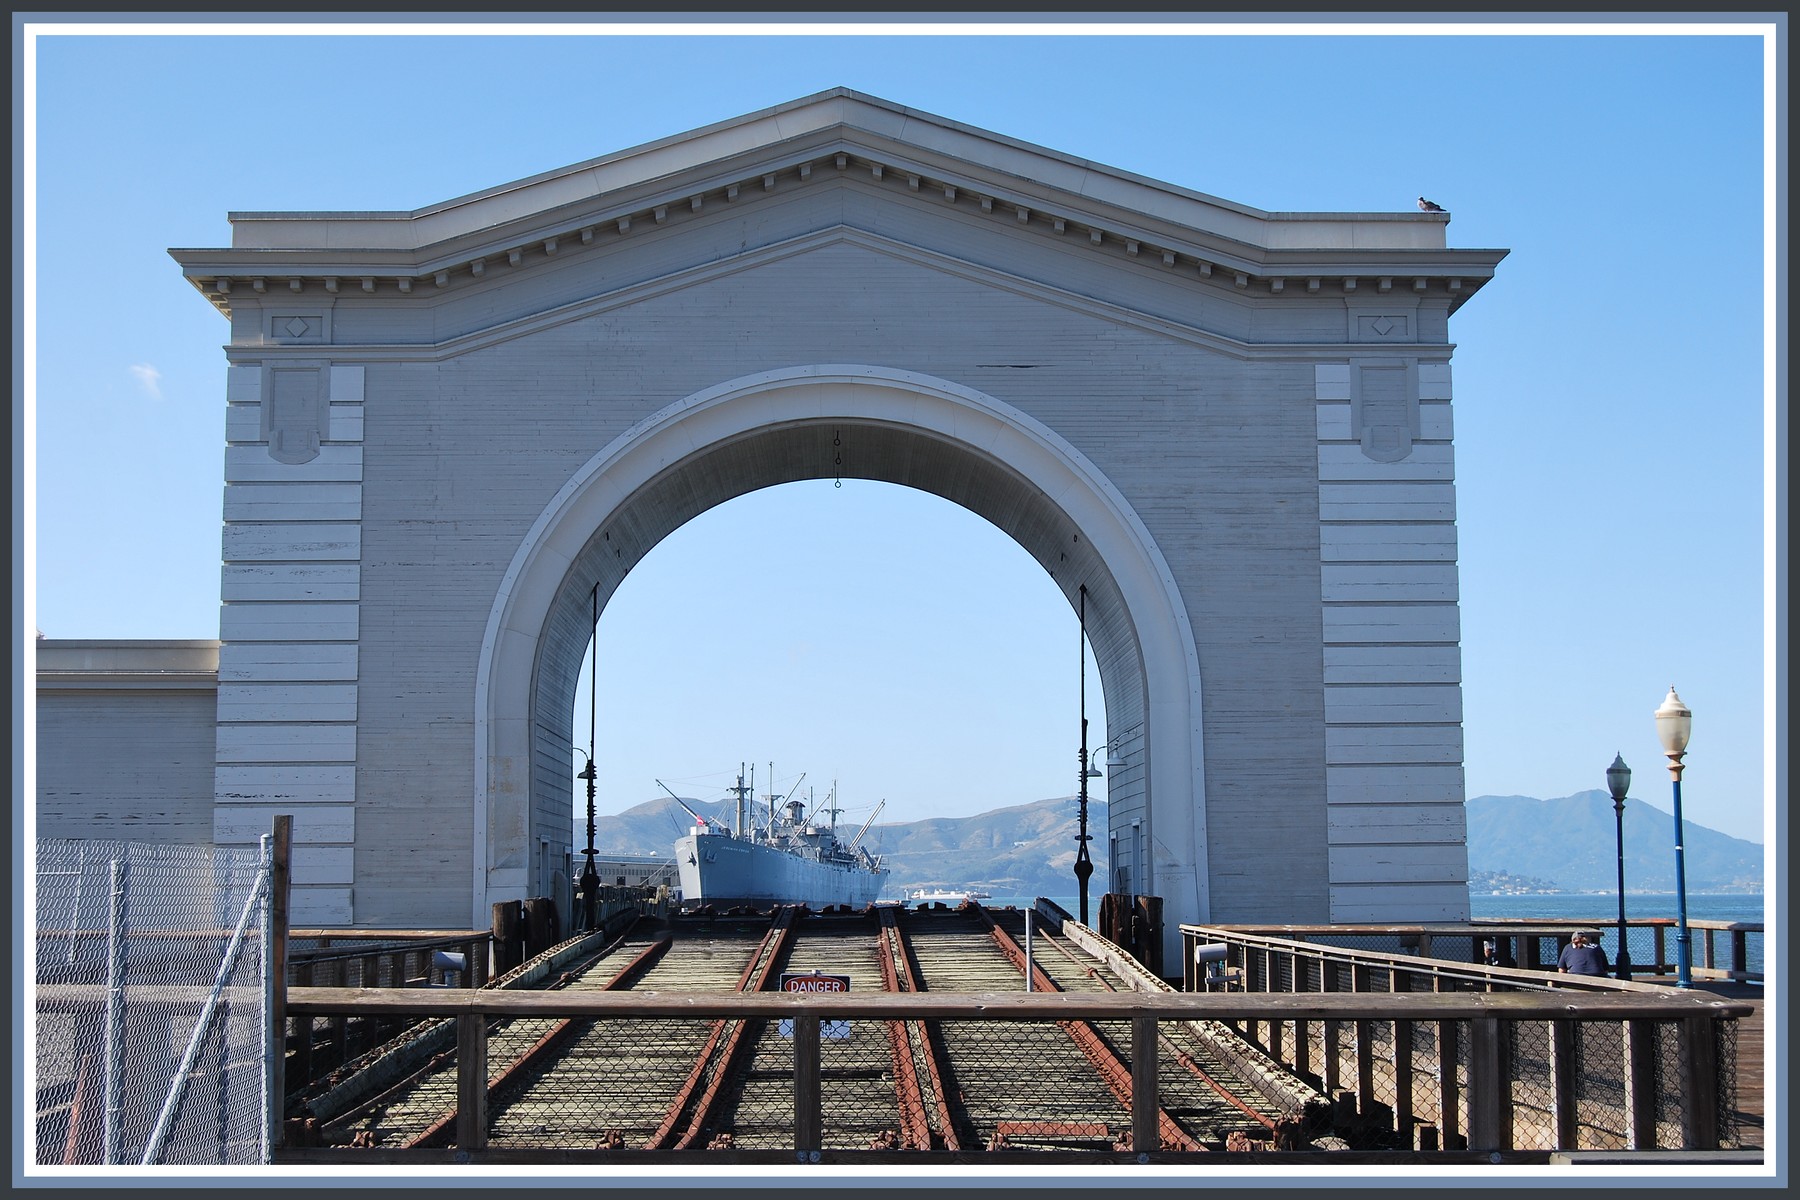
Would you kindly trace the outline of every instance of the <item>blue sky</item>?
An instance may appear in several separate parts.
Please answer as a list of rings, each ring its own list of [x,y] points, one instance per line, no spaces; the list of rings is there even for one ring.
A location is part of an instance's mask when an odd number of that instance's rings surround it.
[[[1513,25],[1500,32],[1242,33],[1198,23],[1177,28],[1064,26],[1032,36],[811,33],[639,34],[601,25],[518,37],[487,25],[466,36],[381,35],[372,27],[195,37],[161,25],[121,34],[59,33],[34,40],[34,233],[25,288],[34,373],[24,396],[32,548],[21,637],[208,638],[217,634],[226,324],[182,278],[167,249],[228,245],[230,210],[409,210],[839,86],[1267,211],[1407,211],[1421,192],[1450,208],[1453,247],[1510,249],[1495,278],[1453,318],[1467,793],[1556,797],[1599,786],[1616,751],[1635,769],[1634,798],[1666,809],[1669,789],[1650,717],[1672,682],[1696,714],[1683,797],[1688,820],[1756,841],[1774,838],[1769,559],[1772,246],[1765,245],[1765,42],[1746,27],[1661,26],[1654,34]],[[981,521],[927,495],[825,482],[763,492],[709,512],[667,540],[627,582],[601,619],[600,810],[656,798],[659,777],[689,796],[722,797],[741,760],[822,798],[836,779],[848,821],[887,799],[886,822],[1070,795],[1076,785],[1078,628],[1066,602],[1024,553]],[[932,573],[905,579],[886,564],[911,557],[937,555]],[[1095,745],[1105,738],[1097,676],[1087,690]]]

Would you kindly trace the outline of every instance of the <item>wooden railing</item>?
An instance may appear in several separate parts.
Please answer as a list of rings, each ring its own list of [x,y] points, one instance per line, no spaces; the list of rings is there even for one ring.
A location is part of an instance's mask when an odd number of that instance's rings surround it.
[[[476,930],[292,929],[288,936],[288,982],[300,986],[413,987],[445,985],[448,974],[458,975],[456,987],[479,988],[488,979],[490,931]],[[462,969],[447,968],[434,958],[436,950],[462,955]]]
[[[1610,960],[1617,960],[1615,921],[1528,918],[1453,923],[1403,924],[1229,924],[1205,927],[1231,934],[1250,936],[1263,935],[1353,949],[1375,949],[1470,963],[1479,962],[1482,941],[1497,940],[1513,966],[1529,970],[1554,970],[1559,953],[1574,929],[1598,930]],[[1691,976],[1700,982],[1763,983],[1763,923],[1690,920]],[[1634,952],[1630,962],[1631,977],[1671,980],[1677,975],[1676,948],[1677,922],[1664,917],[1627,920],[1634,951],[1650,941],[1651,957],[1640,961]]]
[[[491,1018],[587,1018],[619,1022],[756,1018],[792,1022],[793,1153],[802,1161],[820,1161],[820,1020],[966,1020],[1051,1023],[1076,1020],[1130,1023],[1133,1047],[1154,1047],[1159,1022],[1223,1023],[1232,1027],[1318,1025],[1360,1031],[1362,1046],[1375,1046],[1371,1028],[1410,1029],[1414,1024],[1450,1033],[1449,1043],[1465,1048],[1461,1063],[1454,1058],[1436,1101],[1446,1114],[1460,1113],[1458,1097],[1466,1097],[1467,1122],[1449,1116],[1450,1136],[1439,1148],[1486,1152],[1572,1147],[1574,1121],[1590,1127],[1612,1122],[1621,1144],[1634,1149],[1718,1149],[1718,1073],[1706,1068],[1687,1072],[1682,1084],[1678,1128],[1655,1119],[1670,1097],[1659,1093],[1657,1072],[1621,1070],[1628,1079],[1624,1100],[1602,1113],[1586,1102],[1565,1057],[1549,1078],[1557,1124],[1546,1147],[1541,1137],[1522,1138],[1518,1111],[1505,1101],[1517,1084],[1514,1027],[1526,1023],[1571,1025],[1568,997],[1541,989],[1504,994],[1458,988],[1391,992],[1346,991],[1303,994],[1072,993],[808,995],[792,993],[663,995],[631,992],[385,991],[297,987],[288,992],[287,1011],[297,1017],[352,1015],[451,1018],[455,1021],[458,1110],[455,1119],[457,1154],[481,1153],[488,1145],[487,1039]],[[1750,1006],[1704,994],[1627,986],[1583,997],[1579,1020],[1636,1062],[1660,1039],[1675,1039],[1685,1062],[1703,1066],[1716,1060],[1719,1026],[1751,1011]],[[1131,1104],[1135,1146],[1158,1146],[1156,1053],[1133,1053]],[[1042,1092],[1044,1084],[1024,1061],[1016,1069],[1022,1104]],[[1409,1058],[1393,1068],[1404,1090],[1419,1082]],[[1373,1078],[1374,1058],[1366,1056],[1357,1077]],[[1294,942],[1286,953],[1317,951]],[[838,1150],[833,1157],[848,1161],[856,1152]]]
[[[1204,990],[1210,969],[1216,978],[1221,946],[1233,993],[1241,993],[1246,1011],[1228,1021],[1256,1047],[1333,1095],[1342,1088],[1358,1107],[1388,1110],[1400,1128],[1417,1121],[1416,1108],[1426,1107],[1444,1120],[1466,1111],[1468,1145],[1511,1141],[1516,1116],[1534,1106],[1555,1148],[1576,1148],[1576,1126],[1593,1124],[1579,1096],[1597,1074],[1625,1097],[1615,1119],[1625,1148],[1715,1149],[1731,1141],[1722,1117],[1727,1109],[1736,1020],[1756,1011],[1746,1003],[1723,1000],[1704,990],[1678,991],[1661,984],[1548,972],[1540,966],[1492,967],[1429,955],[1485,935],[1484,927],[1464,927],[1431,941],[1429,929],[1408,953],[1379,952],[1243,932],[1241,927],[1182,925],[1186,987]],[[1469,995],[1491,1018],[1514,1022],[1513,1037],[1501,1039],[1494,1019],[1473,1019],[1466,1028],[1415,1029],[1415,998]],[[1596,1023],[1617,1023],[1613,1033],[1587,1038],[1587,1045],[1610,1045],[1596,1073],[1578,1065],[1574,1031],[1594,1029]],[[1356,995],[1378,1002],[1376,1014],[1358,1018],[1323,1011]],[[1650,1016],[1661,1003],[1684,998],[1701,1004],[1686,1017]],[[1658,1108],[1679,1110],[1677,1137],[1658,1127]],[[1674,1020],[1672,1035],[1652,1032],[1647,1020]],[[1644,1016],[1619,1017],[1620,1004],[1645,1004]],[[1528,1091],[1542,1091],[1546,1098],[1533,1106],[1517,1099]],[[1536,1065],[1521,1069],[1527,1039]],[[1466,1056],[1467,1079],[1454,1067],[1457,1053]],[[1524,1022],[1538,1024],[1525,1041],[1517,1033]],[[1435,1086],[1437,1094],[1418,1101],[1425,1086]]]

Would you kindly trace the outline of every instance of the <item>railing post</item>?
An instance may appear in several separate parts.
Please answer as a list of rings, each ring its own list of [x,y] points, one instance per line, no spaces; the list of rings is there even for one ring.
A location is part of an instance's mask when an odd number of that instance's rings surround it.
[[[816,1152],[821,1148],[820,1044],[820,1019],[816,1013],[802,1012],[793,1016],[794,1059],[795,1149],[799,1153]]]
[[[1463,1149],[1467,1144],[1467,1132],[1460,1114],[1461,1091],[1457,1075],[1458,1067],[1457,1043],[1459,1024],[1451,1020],[1440,1020],[1435,1023],[1436,1050],[1437,1058],[1439,1127],[1441,1131],[1441,1147],[1445,1150]]]
[[[1155,1016],[1141,1014],[1133,1017],[1131,1057],[1132,1092],[1132,1147],[1141,1156],[1161,1150],[1159,1119],[1160,1105],[1157,1070],[1157,1022]]]
[[[1719,1148],[1717,1027],[1713,1019],[1705,1016],[1683,1018],[1678,1026],[1682,1049],[1681,1059],[1683,1066],[1681,1082],[1683,1150],[1714,1150]]]
[[[486,949],[481,940],[470,938],[463,945],[465,969],[462,975],[462,987],[469,989],[478,989],[484,981],[487,955]]]
[[[520,964],[520,941],[522,917],[522,908],[519,900],[497,902],[492,905],[492,931],[494,958],[493,976],[498,977]]]
[[[1376,1099],[1374,1075],[1373,1022],[1364,1018],[1353,1021],[1356,1061],[1356,1097],[1359,1112],[1367,1113]],[[1371,991],[1371,975],[1369,965],[1359,962],[1352,965],[1352,992],[1361,994]]]
[[[1342,1021],[1328,1017],[1321,1020],[1321,1074],[1324,1092],[1328,1095],[1334,1095],[1340,1088],[1342,1077],[1341,1050],[1340,1046]],[[1336,984],[1337,978],[1334,965],[1321,958],[1320,994],[1329,994],[1338,990]]]
[[[1310,1073],[1312,1064],[1311,1023],[1303,1018],[1294,1020],[1294,1040],[1293,1055],[1295,1071],[1303,1076]],[[1294,975],[1292,986],[1295,995],[1310,991],[1310,975],[1314,960],[1310,955],[1304,958],[1297,954],[1293,966]]]
[[[1393,1071],[1394,1075],[1394,1108],[1395,1132],[1401,1136],[1405,1146],[1414,1145],[1413,1130],[1416,1123],[1415,1080],[1413,1052],[1414,1021],[1396,1018],[1392,1023],[1394,1051]]]
[[[1505,1031],[1500,1020],[1494,1017],[1476,1017],[1470,1023],[1470,1051],[1468,1096],[1469,1116],[1468,1145],[1472,1151],[1495,1151],[1510,1148],[1511,1082]]]
[[[1625,1122],[1626,1150],[1645,1150],[1657,1148],[1657,1095],[1656,1066],[1657,1062],[1656,1025],[1648,1020],[1626,1020],[1624,1026],[1626,1080],[1625,1085],[1626,1107]]]
[[[1552,1120],[1556,1149],[1578,1149],[1578,1138],[1576,1041],[1577,1029],[1573,1021],[1553,1020],[1548,1023],[1548,1030],[1552,1095]]]
[[[456,1143],[459,1150],[474,1151],[486,1149],[488,1128],[487,1100],[488,1052],[486,1018],[481,1012],[459,1013],[456,1019],[457,1039],[457,1094]]]

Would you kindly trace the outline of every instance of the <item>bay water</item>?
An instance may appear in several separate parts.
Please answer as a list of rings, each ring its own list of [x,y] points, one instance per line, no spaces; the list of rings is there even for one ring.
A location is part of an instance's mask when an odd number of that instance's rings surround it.
[[[1478,921],[1508,919],[1547,919],[1567,922],[1570,928],[1587,927],[1599,932],[1610,959],[1616,955],[1617,893],[1554,893],[1470,894],[1471,919]],[[1686,915],[1690,922],[1764,923],[1766,919],[1765,893],[1689,893],[1686,897]],[[1678,901],[1674,893],[1625,893],[1625,911],[1628,922],[1649,919],[1677,920]],[[1756,973],[1764,970],[1764,937],[1755,933],[1747,939],[1747,969]],[[1647,929],[1632,930],[1633,958],[1640,961],[1650,956],[1653,936]],[[1034,897],[996,895],[982,902],[989,907],[1029,907]],[[1720,966],[1728,965],[1729,936],[1715,934],[1715,956]],[[1079,915],[1079,898],[1073,895],[1048,897],[1070,914]],[[1704,962],[1701,931],[1691,933],[1691,962],[1696,966]],[[1098,924],[1099,897],[1090,892],[1090,924]],[[1665,956],[1671,958],[1675,955],[1674,931],[1665,934]]]

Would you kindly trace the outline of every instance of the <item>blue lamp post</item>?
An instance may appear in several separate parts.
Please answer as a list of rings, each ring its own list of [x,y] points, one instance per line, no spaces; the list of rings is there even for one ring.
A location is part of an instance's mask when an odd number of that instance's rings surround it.
[[[1692,987],[1690,940],[1686,909],[1681,802],[1682,761],[1691,733],[1692,715],[1671,686],[1668,695],[1654,715],[1659,738],[1665,754],[1670,760],[1669,770],[1672,777],[1675,835],[1677,908],[1677,987]]]
[[[1615,813],[1618,865],[1618,946],[1615,967],[1616,978],[1629,981],[1631,966],[1629,957],[1625,906],[1625,887],[1622,816],[1632,773],[1620,754],[1616,754],[1614,762],[1605,772],[1608,789],[1612,797]]]

